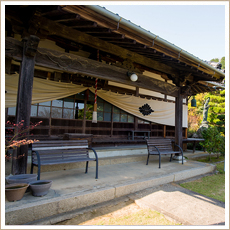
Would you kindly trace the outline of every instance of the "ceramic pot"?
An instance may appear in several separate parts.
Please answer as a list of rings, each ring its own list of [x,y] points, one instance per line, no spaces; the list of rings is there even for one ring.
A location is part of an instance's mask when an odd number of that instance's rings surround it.
[[[37,180],[37,174],[19,174],[17,175],[13,175],[6,177],[6,181],[8,184],[17,183],[26,183],[28,184],[33,181]],[[28,187],[26,191],[27,192],[25,193],[30,192],[30,187]]]
[[[6,182],[9,184],[16,183],[26,183],[28,184],[33,181],[37,180],[37,174],[20,174],[16,175],[13,175],[9,176],[6,178]]]
[[[27,188],[29,187],[29,184],[25,183],[13,183],[15,184],[10,184],[5,186],[5,194],[8,201],[14,201],[21,200],[25,193]]]
[[[30,182],[30,188],[32,192],[32,195],[35,196],[40,197],[46,195],[52,184],[52,181],[50,180],[37,180],[39,181]]]

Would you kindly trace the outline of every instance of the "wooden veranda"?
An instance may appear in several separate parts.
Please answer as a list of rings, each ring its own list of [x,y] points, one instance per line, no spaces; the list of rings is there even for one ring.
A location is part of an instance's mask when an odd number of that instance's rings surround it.
[[[7,5],[5,9],[5,29],[6,33],[5,44],[6,67],[5,65],[6,78],[16,72],[20,73],[19,78],[16,108],[16,114],[12,116],[6,108],[6,118],[18,122],[24,119],[26,127],[32,122],[43,120],[43,124],[32,132],[42,139],[56,135],[64,135],[64,133],[81,133],[92,134],[96,137],[105,136],[124,138],[130,130],[148,130],[152,136],[175,137],[175,143],[182,147],[182,139],[186,137],[186,127],[183,127],[183,105],[188,104],[188,98],[199,93],[215,90],[205,82],[210,81],[222,82],[225,74],[192,55],[151,33],[146,31],[99,6],[69,5],[22,5]],[[31,117],[31,103],[34,78],[45,79],[56,82],[68,83],[88,88],[94,87],[97,78],[97,89],[148,99],[170,103],[174,103],[175,113],[175,122],[171,126],[155,122],[145,122],[146,117],[141,115],[131,115],[123,113],[124,121],[122,121],[122,111],[119,115],[119,121],[112,117],[107,120],[105,111],[103,111],[103,119],[94,123],[87,119],[86,108],[80,120],[80,107],[77,114],[69,119],[64,117],[64,106],[62,110],[62,117],[55,117],[49,109],[49,116],[39,116],[39,111]],[[79,98],[74,98],[74,102],[85,108],[88,102],[94,105],[94,94],[87,89],[85,93],[79,94]],[[22,172],[26,169],[26,157],[19,161],[20,166],[14,166]],[[134,72],[138,75],[138,80],[133,83],[127,75]],[[113,116],[115,109],[112,105],[110,115]],[[156,94],[146,93],[146,90],[157,93]],[[39,109],[37,103],[32,109]],[[138,122],[142,116],[142,122]],[[68,100],[64,98],[63,103]],[[6,97],[10,92],[6,92]]]

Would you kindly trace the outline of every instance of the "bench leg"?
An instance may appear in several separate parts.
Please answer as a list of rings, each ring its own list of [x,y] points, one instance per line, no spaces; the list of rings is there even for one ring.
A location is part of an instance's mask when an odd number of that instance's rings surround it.
[[[31,167],[30,174],[33,174],[33,164],[31,162]]]
[[[96,175],[95,179],[98,179],[98,160],[96,160]]]
[[[174,154],[171,154],[170,161],[171,163],[172,159],[172,155]]]
[[[147,159],[146,165],[148,165],[149,157],[150,154],[148,154]]]
[[[159,168],[161,168],[161,154],[159,154]]]
[[[38,165],[38,171],[37,176],[38,174],[37,179],[38,180],[40,180],[40,165]]]
[[[88,171],[88,160],[86,163],[86,168],[85,173],[89,172]]]

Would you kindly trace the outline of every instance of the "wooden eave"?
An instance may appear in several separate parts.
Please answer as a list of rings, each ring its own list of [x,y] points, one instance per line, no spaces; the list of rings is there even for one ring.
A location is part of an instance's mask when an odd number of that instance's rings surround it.
[[[159,74],[165,79],[170,79],[178,86],[188,86],[185,91],[189,95],[209,91],[209,88],[197,82],[200,81],[221,81],[223,77],[213,72],[209,69],[190,60],[182,55],[178,56],[178,53],[167,47],[163,46],[157,42],[153,43],[151,39],[130,29],[84,6],[43,6],[15,6],[12,8],[6,5],[6,18],[12,25],[12,31],[22,35],[33,34],[41,38],[46,38],[55,41],[57,45],[68,50],[76,51],[80,49],[89,49],[91,53],[100,50],[104,61],[117,66],[128,69],[128,65],[122,65],[128,58],[133,62],[133,68],[140,72],[146,70]],[[30,11],[30,17],[26,18],[27,11]],[[20,15],[23,11],[23,16]]]
[[[187,69],[189,72],[190,70],[189,68],[193,69],[198,72],[202,73],[206,73],[218,79],[223,78],[219,74],[214,72],[201,64],[197,63],[190,59],[190,60],[182,54],[180,55],[173,50],[161,44],[156,40],[153,45],[153,40],[147,37],[142,34],[136,32],[127,27],[100,14],[90,9],[85,6],[68,6],[62,5],[62,9],[73,13],[79,13],[82,18],[95,21],[99,25],[110,28],[112,30],[116,33],[120,33],[125,34],[126,38],[132,39],[137,42],[148,48],[149,49],[143,50],[145,49],[139,49],[139,52],[143,51],[143,55],[147,55],[154,52],[154,55],[151,56],[152,57],[154,56],[154,60],[159,60],[170,65],[177,66],[178,69],[183,70]],[[184,66],[188,66],[188,68],[183,68]],[[149,54],[148,51],[152,51]],[[136,49],[135,45],[133,48]]]

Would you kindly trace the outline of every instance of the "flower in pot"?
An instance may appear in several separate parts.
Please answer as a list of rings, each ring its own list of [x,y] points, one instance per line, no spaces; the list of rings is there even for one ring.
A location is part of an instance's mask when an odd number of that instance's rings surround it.
[[[23,197],[25,193],[27,188],[28,188],[29,184],[25,183],[16,183],[14,184],[10,184],[5,186],[5,194],[8,201],[14,201],[21,200]]]
[[[32,195],[35,196],[40,197],[46,195],[52,184],[52,181],[50,180],[37,180],[39,181],[30,182],[30,188],[32,192]]]

